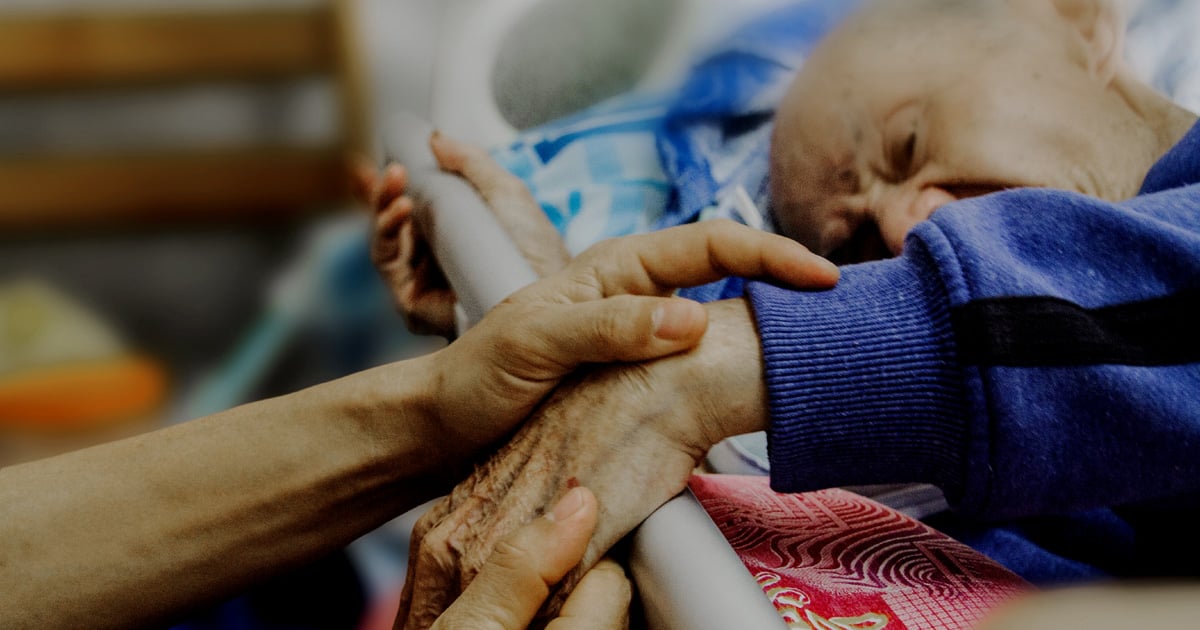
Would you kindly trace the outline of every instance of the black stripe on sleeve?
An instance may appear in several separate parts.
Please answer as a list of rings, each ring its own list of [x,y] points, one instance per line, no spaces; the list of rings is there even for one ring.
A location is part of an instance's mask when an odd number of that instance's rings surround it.
[[[1200,362],[1200,290],[1188,290],[1164,297],[1092,309],[1058,298],[1046,297],[1014,297],[981,299],[953,309],[952,318],[960,359],[966,364],[988,366],[1037,367],[1109,364],[1146,366],[1171,365]]]

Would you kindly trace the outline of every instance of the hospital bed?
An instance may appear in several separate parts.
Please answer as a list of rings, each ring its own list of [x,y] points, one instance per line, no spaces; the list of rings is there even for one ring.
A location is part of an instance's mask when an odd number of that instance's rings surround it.
[[[697,20],[716,5],[698,0],[613,0],[603,3],[570,1],[450,1],[445,8],[431,99],[432,123],[448,134],[490,147],[511,140],[518,130],[567,114],[635,87],[666,87],[680,72],[689,50],[704,41],[706,25]],[[631,568],[649,624],[656,628],[784,628],[784,622],[694,497],[687,492],[664,505],[642,524],[632,539]],[[463,327],[474,323],[508,294],[534,281],[537,277],[472,190],[456,178],[439,172],[425,144],[431,127],[417,118],[398,116],[386,123],[384,144],[390,155],[408,166],[414,189],[434,202],[427,230],[435,253],[459,299],[459,322]],[[615,36],[618,30],[633,22],[643,31],[631,38]],[[565,32],[555,24],[590,24],[588,29]],[[572,51],[572,55],[554,54],[556,44]]]
[[[664,88],[680,75],[690,50],[701,45],[719,20],[705,24],[700,18],[722,12],[719,4],[700,0],[612,0],[605,2],[514,0],[467,1],[447,2],[435,68],[431,103],[432,123],[453,136],[491,147],[511,140],[519,130],[567,114],[633,88]],[[657,510],[638,530],[632,539],[631,568],[649,624],[656,628],[784,628],[784,622],[694,497],[686,492]],[[476,322],[495,303],[537,278],[490,213],[461,181],[438,172],[425,144],[428,129],[417,119],[399,118],[386,123],[385,147],[409,167],[414,187],[424,185],[426,194],[436,201],[437,212],[430,223],[431,244],[459,299],[459,322],[466,325]],[[562,24],[589,24],[587,29],[563,30]],[[618,35],[632,24],[640,32]],[[560,45],[569,55],[553,50]]]
[[[717,31],[702,16],[725,22],[721,4],[696,0],[586,2],[582,0],[457,0],[447,4],[437,53],[430,109],[433,125],[454,136],[487,146],[499,146],[513,139],[518,131],[582,109],[605,98],[632,89],[666,89],[682,73],[684,60]],[[685,492],[649,517],[633,535],[631,569],[650,625],[662,628],[775,628],[784,624],[757,584],[694,497]],[[428,181],[431,201],[450,200],[430,221],[430,235],[437,257],[460,298],[460,324],[470,325],[500,299],[536,278],[513,246],[506,242],[494,220],[462,189],[454,193],[455,181],[437,173],[423,146],[421,125],[407,120],[389,127],[387,141],[402,162],[421,165],[413,185]],[[927,486],[893,486],[855,489],[916,518],[945,509],[945,500],[937,490]],[[765,472],[765,455],[761,438],[729,441],[715,448],[708,461],[721,472]],[[1139,35],[1156,30],[1135,19],[1130,56],[1134,66],[1149,65],[1145,46],[1138,47]],[[740,7],[749,15],[776,3],[762,2]],[[587,29],[563,28],[573,24],[587,24]],[[1171,94],[1189,104],[1186,93]]]
[[[781,618],[690,491],[686,491],[652,514],[633,535],[630,564],[648,621],[653,628],[702,630],[727,628],[762,629],[786,627]],[[538,278],[473,189],[461,179],[440,171],[426,144],[433,127],[417,117],[396,116],[386,129],[384,143],[390,157],[407,165],[412,193],[428,202],[428,215],[420,219],[432,248],[458,299],[457,315],[460,329],[471,327],[505,297]]]
[[[453,136],[489,147],[508,143],[522,129],[577,110],[606,97],[635,88],[668,88],[693,50],[720,34],[720,25],[740,20],[783,0],[732,3],[719,0],[612,0],[602,3],[579,0],[447,0],[441,3],[432,89],[426,111],[433,125]],[[649,618],[655,627],[779,627],[781,621],[697,503],[685,495],[664,506],[635,534],[632,568]],[[440,258],[463,300],[460,318],[466,325],[481,316],[489,306],[533,278],[524,262],[505,240],[451,243],[455,237],[499,233],[490,215],[446,217],[437,234],[451,237],[445,244],[435,236]],[[711,457],[719,470],[761,465],[761,451],[735,446]],[[405,148],[420,132],[392,129],[385,135],[393,155],[419,164],[424,142]],[[622,32],[621,14],[639,16],[637,39],[602,37],[597,34]],[[913,505],[912,515],[941,507],[940,497],[896,497]],[[552,25],[564,21],[583,26],[557,33]],[[278,341],[289,334],[277,327],[263,326]],[[227,380],[241,385],[254,379],[238,377]],[[467,207],[472,204],[448,203],[444,207]],[[234,360],[234,374],[246,366]],[[453,251],[471,251],[472,255],[461,257]],[[341,249],[330,259],[344,260]],[[262,342],[263,336],[251,336],[252,342]]]
[[[384,143],[388,158],[407,164],[412,190],[430,203],[422,220],[434,253],[459,298],[457,317],[460,329],[471,326],[505,297],[537,277],[472,190],[459,179],[438,171],[425,143],[432,128],[486,147],[510,142],[518,131],[571,113],[622,92],[667,90],[682,76],[693,53],[721,34],[718,25],[730,19],[729,4],[702,0],[613,0],[607,4],[573,0],[457,0],[446,3],[439,35],[430,106],[432,124],[402,113],[385,122]],[[687,490],[652,514],[632,536],[630,566],[648,623],[656,629],[786,628],[779,614],[692,493]],[[765,474],[765,439],[762,435],[727,441],[715,449],[708,462],[720,472]],[[918,517],[945,508],[941,493],[930,488],[890,487],[861,489],[873,497]],[[741,6],[744,18],[778,2],[762,1]],[[585,30],[564,29],[571,24],[588,24]],[[632,25],[639,32],[621,37]]]

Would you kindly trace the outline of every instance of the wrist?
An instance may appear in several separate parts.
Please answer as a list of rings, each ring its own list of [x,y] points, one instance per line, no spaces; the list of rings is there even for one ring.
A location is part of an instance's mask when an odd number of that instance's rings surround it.
[[[743,298],[705,304],[709,317],[708,329],[699,346],[690,355],[684,375],[685,383],[695,392],[696,412],[699,428],[709,448],[727,437],[766,430],[769,415],[767,393],[763,372],[763,360],[757,332],[749,305]]]
[[[398,480],[438,473],[442,464],[435,410],[433,354],[368,370],[305,390],[300,404],[334,422],[345,430],[356,445],[364,464],[384,466]]]

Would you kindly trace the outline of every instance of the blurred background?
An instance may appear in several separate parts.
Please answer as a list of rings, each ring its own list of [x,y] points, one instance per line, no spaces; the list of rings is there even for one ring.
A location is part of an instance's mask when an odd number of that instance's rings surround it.
[[[687,51],[773,0],[734,4],[713,0],[542,0],[177,0],[0,0],[0,465],[83,443],[134,418],[154,422],[183,420],[436,347],[433,341],[409,338],[370,269],[365,250],[366,217],[349,199],[343,167],[346,154],[380,155],[378,131],[392,111],[413,111],[466,138],[489,146],[509,140],[513,133],[653,80],[662,85],[687,57]],[[482,35],[472,29],[509,23],[502,35]]]
[[[371,152],[371,130],[379,113],[399,109],[426,111],[437,1],[199,0],[166,3],[147,0],[2,0],[0,12],[0,380],[0,464],[88,441],[88,431],[119,430],[126,419],[161,423],[202,415],[253,397],[282,392],[429,347],[408,338],[372,274],[361,242],[367,225],[348,198],[343,163],[348,152]]]

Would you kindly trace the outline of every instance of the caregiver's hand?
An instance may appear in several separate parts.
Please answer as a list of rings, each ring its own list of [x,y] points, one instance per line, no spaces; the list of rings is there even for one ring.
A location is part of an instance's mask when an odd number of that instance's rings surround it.
[[[551,616],[584,572],[648,514],[683,488],[689,472],[712,444],[726,436],[758,429],[765,423],[766,407],[758,340],[746,302],[735,300],[706,306],[708,332],[695,350],[653,362],[597,367],[572,376],[558,388],[508,444],[420,520],[416,526],[398,628],[426,628],[473,579],[502,536],[541,514],[575,484],[581,483],[595,491],[602,507],[599,525],[580,567],[568,574],[545,612]],[[662,294],[677,285],[708,281],[724,275],[771,276],[800,287],[830,287],[837,279],[837,268],[805,252],[796,243],[727,222],[708,222],[615,241],[584,253],[566,271],[513,297],[517,300],[563,295],[592,300],[617,290]]]
[[[373,210],[371,249],[372,261],[392,294],[395,305],[412,331],[450,336],[454,331],[453,307],[456,299],[435,259],[423,234],[415,200],[406,193],[407,173],[401,164],[387,164],[380,175],[369,162],[356,165],[353,177],[357,196]],[[560,236],[520,179],[507,172],[482,149],[436,134],[430,138],[430,147],[441,168],[464,178],[475,188],[539,277],[545,277],[562,269],[571,259]]]
[[[698,303],[668,296],[678,287],[702,284],[729,275],[770,278],[798,287],[830,287],[837,281],[838,269],[793,241],[725,221],[713,221],[647,234],[606,241],[584,252],[565,269],[510,296],[464,336],[431,357],[428,416],[432,421],[428,443],[441,450],[436,455],[440,461],[457,461],[501,437],[528,416],[561,379],[585,363],[637,362],[666,356],[692,348],[699,342],[707,327],[707,311]]]
[[[471,628],[475,629],[522,630],[528,626],[557,582],[580,562],[596,523],[597,506],[595,497],[584,488],[577,488],[567,494],[552,511],[507,536],[488,560],[475,580],[433,625],[434,629]],[[623,569],[613,561],[605,559],[588,573],[564,605],[560,616],[549,624],[548,630],[622,630],[627,628],[631,589]]]

